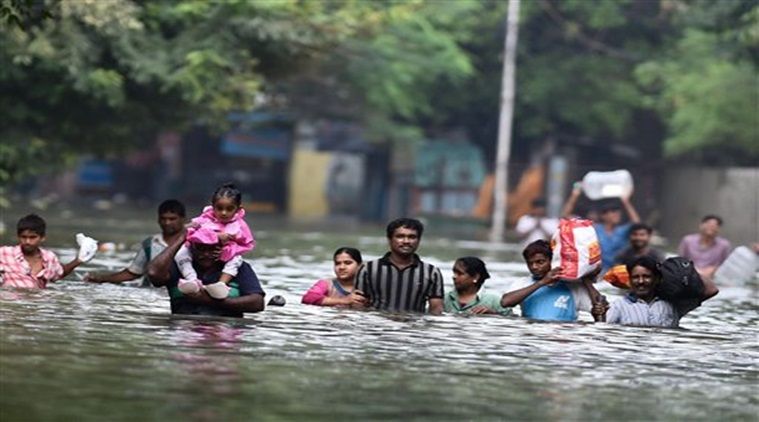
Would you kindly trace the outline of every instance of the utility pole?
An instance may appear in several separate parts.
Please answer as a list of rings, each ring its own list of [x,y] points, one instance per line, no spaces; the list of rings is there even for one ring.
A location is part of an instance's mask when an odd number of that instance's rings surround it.
[[[508,164],[510,153],[515,93],[516,57],[520,0],[509,0],[506,24],[506,32],[504,44],[504,55],[500,109],[498,140],[495,168],[494,200],[490,241],[499,242],[503,240],[507,213],[507,207],[506,196],[508,184]]]

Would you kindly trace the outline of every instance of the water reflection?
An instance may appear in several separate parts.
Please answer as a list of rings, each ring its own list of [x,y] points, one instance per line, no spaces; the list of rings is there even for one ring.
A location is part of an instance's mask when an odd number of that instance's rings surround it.
[[[172,317],[164,290],[65,282],[37,292],[0,291],[0,420],[79,420],[186,419],[195,421],[269,419],[529,419],[554,420],[599,419],[755,419],[759,408],[759,311],[756,288],[729,288],[684,319],[680,330],[627,327],[585,323],[543,323],[493,316],[430,316],[358,311],[299,305],[300,295],[318,278],[332,274],[329,238],[310,232],[302,238],[292,233],[279,242],[268,238],[267,251],[253,261],[269,297],[277,293],[286,297],[289,305],[239,319]],[[528,273],[513,251],[505,248],[487,262],[493,276],[485,288],[498,293]],[[450,289],[450,265],[457,252],[444,242],[430,242],[423,253],[441,267]],[[83,270],[119,269],[130,259],[129,253],[102,257]],[[364,240],[367,259],[379,256],[384,245],[380,237]],[[603,292],[611,296],[615,290],[604,287]]]

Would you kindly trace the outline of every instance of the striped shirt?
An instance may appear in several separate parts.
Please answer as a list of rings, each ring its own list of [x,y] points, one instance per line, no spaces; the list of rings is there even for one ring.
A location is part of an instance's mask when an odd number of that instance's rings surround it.
[[[437,298],[442,299],[444,294],[443,287],[443,278],[439,269],[431,264],[425,263],[416,255],[414,255],[414,263],[404,269],[400,269],[389,260],[390,252],[378,260],[368,262],[361,268],[357,276],[355,289],[363,292],[366,296],[370,306],[380,310],[424,312],[426,308],[426,302],[430,299]]]
[[[678,327],[679,319],[673,307],[669,302],[656,298],[650,303],[638,298],[632,294],[628,294],[622,298],[616,300],[611,306],[606,315],[606,323],[626,325],[657,327]]]

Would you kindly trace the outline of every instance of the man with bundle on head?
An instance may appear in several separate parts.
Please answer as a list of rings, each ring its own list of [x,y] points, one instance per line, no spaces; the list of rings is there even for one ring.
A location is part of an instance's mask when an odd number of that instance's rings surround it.
[[[424,228],[419,220],[407,218],[399,218],[389,223],[386,232],[390,250],[380,259],[368,262],[362,267],[357,276],[355,290],[366,297],[369,307],[381,310],[425,312],[425,308],[430,314],[441,314],[443,310],[443,280],[440,270],[433,265],[423,262],[416,252],[422,236]]]
[[[640,218],[635,208],[630,201],[632,190],[630,193],[620,197],[619,200],[628,215],[630,222],[626,223],[622,223],[622,213],[621,208],[615,199],[604,199],[600,207],[600,222],[594,224],[600,245],[603,268],[605,271],[613,266],[616,257],[625,247],[627,243],[629,231],[633,223],[640,223]],[[564,207],[563,214],[563,218],[570,218],[576,205],[577,201],[582,193],[582,188],[578,185],[573,190]]]
[[[628,292],[623,298],[618,299],[609,306],[604,303],[594,303],[592,313],[595,320],[624,325],[677,328],[681,318],[701,305],[705,301],[717,295],[719,290],[709,278],[700,278],[691,262],[681,257],[670,258],[661,263],[649,256],[644,255],[626,262],[626,271],[629,275]]]

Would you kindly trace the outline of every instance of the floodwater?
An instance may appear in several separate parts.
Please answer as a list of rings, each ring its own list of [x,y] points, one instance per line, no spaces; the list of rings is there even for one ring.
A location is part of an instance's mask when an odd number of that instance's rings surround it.
[[[0,421],[41,420],[82,421],[163,420],[214,421],[261,420],[650,420],[756,420],[759,413],[759,311],[756,286],[723,288],[719,296],[682,319],[682,329],[633,328],[583,322],[568,324],[530,322],[517,317],[477,316],[433,316],[340,310],[300,305],[299,296],[318,278],[331,276],[331,251],[344,244],[359,246],[371,260],[386,247],[380,229],[375,236],[322,233],[318,231],[257,229],[258,246],[250,258],[269,297],[280,293],[289,303],[242,319],[171,317],[165,290],[128,286],[87,284],[77,280],[87,270],[122,269],[132,254],[126,251],[98,257],[67,280],[38,292],[0,291]],[[528,275],[513,245],[493,246],[425,235],[420,253],[445,271],[447,290],[452,287],[450,266],[457,255],[484,256],[492,275],[485,290],[503,293],[513,281]],[[73,255],[73,249],[56,249],[65,261]],[[614,297],[615,289],[603,285],[602,292]]]

